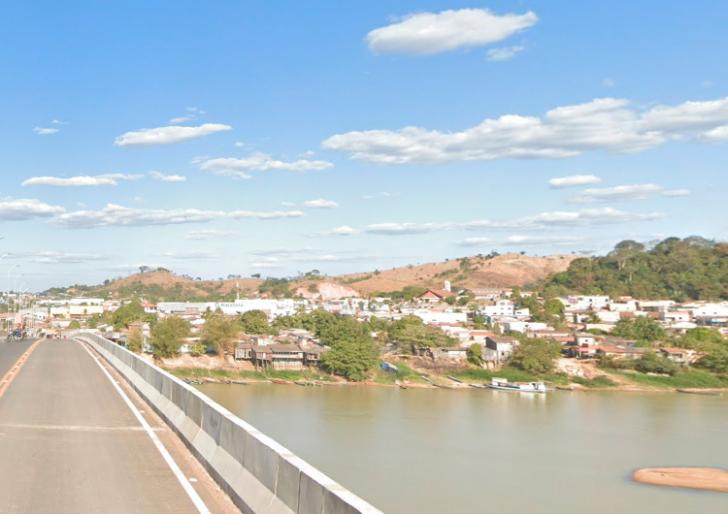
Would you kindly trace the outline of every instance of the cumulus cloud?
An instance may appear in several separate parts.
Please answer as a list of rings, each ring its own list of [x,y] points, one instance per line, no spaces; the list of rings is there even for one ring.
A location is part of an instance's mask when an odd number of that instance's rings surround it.
[[[33,128],[33,132],[38,135],[53,135],[59,132],[60,129],[53,127],[40,127],[38,126]]]
[[[64,212],[56,216],[53,220],[55,224],[69,228],[89,228],[113,226],[145,226],[202,223],[224,218],[241,219],[250,218],[263,220],[301,217],[305,215],[302,211],[250,211],[238,210],[229,212],[213,210],[205,210],[189,208],[171,209],[154,209],[130,208],[109,203],[105,208],[97,210],[82,210],[70,212]]]
[[[703,135],[705,140],[710,141],[718,142],[723,141],[728,141],[728,125],[723,125],[707,131]]]
[[[181,224],[207,222],[225,217],[226,213],[222,211],[213,211],[194,209],[144,209],[130,208],[109,203],[105,208],[98,210],[84,210],[62,213],[54,218],[54,223],[69,228],[89,228],[111,226],[141,226]]]
[[[43,251],[29,255],[28,259],[36,263],[49,264],[80,264],[89,262],[105,260],[106,257],[98,254],[78,253],[72,253],[52,251]]]
[[[639,200],[646,199],[650,196],[663,190],[661,186],[654,184],[636,184],[632,185],[621,185],[612,187],[600,188],[587,188],[570,199],[575,202],[582,203],[601,201],[630,200]]]
[[[525,47],[521,45],[505,47],[490,49],[487,54],[487,61],[498,62],[507,61],[512,59],[519,53],[523,51]]]
[[[40,201],[36,199],[16,199],[4,198],[0,200],[0,220],[4,221],[15,220],[21,220],[51,217],[63,213],[64,209],[58,206],[54,206]]]
[[[30,177],[22,182],[22,186],[42,186],[65,187],[79,187],[102,186],[115,186],[119,183],[113,178],[97,176],[77,176],[65,178],[61,177],[46,176]]]
[[[531,10],[523,14],[513,14],[497,15],[486,9],[461,9],[443,11],[439,13],[426,12],[408,15],[395,23],[372,30],[366,35],[366,42],[372,51],[378,53],[388,53],[422,55],[441,53],[463,48],[479,47],[503,40],[534,25],[539,19]]]
[[[596,184],[601,182],[601,178],[594,175],[589,174],[587,175],[575,175],[559,177],[556,177],[549,180],[549,185],[553,188],[562,188],[586,185]]]
[[[117,137],[113,143],[117,146],[153,145],[172,144],[198,138],[222,131],[227,131],[232,129],[230,125],[215,123],[206,123],[198,126],[185,126],[175,125],[153,128],[146,128],[127,132]]]
[[[555,227],[578,226],[627,223],[645,221],[650,221],[662,218],[664,214],[656,212],[644,213],[627,212],[608,207],[573,211],[553,211],[545,212],[532,216],[507,220],[478,220],[467,222],[421,223],[406,222],[397,224],[393,222],[373,224],[365,226],[362,231],[370,234],[389,235],[399,235],[420,234],[456,230],[476,230],[541,229]]]
[[[181,175],[175,174],[167,174],[157,171],[151,171],[149,174],[150,177],[156,180],[173,183],[182,182],[186,181],[187,179],[186,177]]]
[[[336,208],[339,206],[337,202],[331,200],[321,199],[313,199],[315,200],[310,200],[303,202],[303,205],[308,208],[323,209],[331,209]]]
[[[298,172],[322,170],[334,167],[331,162],[320,160],[316,160],[300,159],[292,161],[285,161],[274,159],[269,155],[261,152],[257,152],[243,158],[218,158],[202,160],[199,165],[202,170],[212,172],[218,175],[245,179],[250,178],[250,173],[256,171],[266,171],[277,170]]]
[[[722,132],[714,132],[718,128],[728,125],[728,97],[716,101],[688,102],[675,106],[658,106],[643,110],[631,107],[626,99],[601,98],[585,103],[554,108],[541,117],[508,114],[495,118],[485,120],[478,125],[461,131],[447,132],[411,126],[396,130],[375,130],[355,131],[333,135],[321,143],[324,148],[347,153],[353,159],[381,163],[397,164],[499,159],[508,158],[562,158],[576,156],[588,151],[637,152],[652,148],[674,139],[720,140]]]
[[[347,236],[357,234],[358,230],[352,227],[347,225],[343,225],[335,228],[330,231],[331,236],[332,235]]]

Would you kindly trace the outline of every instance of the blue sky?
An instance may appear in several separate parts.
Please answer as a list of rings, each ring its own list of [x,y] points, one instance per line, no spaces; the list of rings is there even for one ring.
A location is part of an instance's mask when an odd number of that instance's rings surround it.
[[[287,275],[316,268],[329,273],[372,269],[499,250],[542,254],[608,250],[616,241],[697,234],[720,239],[727,237],[725,164],[728,156],[728,4],[719,1],[590,3],[568,2],[232,2],[72,2],[6,1],[0,24],[2,187],[0,194],[0,288],[43,288],[77,282],[92,283],[127,273],[143,263],[208,278],[237,274]]]

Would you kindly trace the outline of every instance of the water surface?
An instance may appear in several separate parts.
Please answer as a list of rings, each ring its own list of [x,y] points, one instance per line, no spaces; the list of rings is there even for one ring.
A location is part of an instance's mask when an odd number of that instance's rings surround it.
[[[544,513],[548,514],[589,513],[728,513],[728,494],[662,488],[633,483],[629,478],[635,468],[658,466],[728,466],[728,400],[722,397],[661,393],[584,393],[556,392],[543,395],[477,390],[468,391],[400,389],[358,386],[313,388],[266,384],[245,386],[206,384],[199,389],[377,507],[389,513]]]

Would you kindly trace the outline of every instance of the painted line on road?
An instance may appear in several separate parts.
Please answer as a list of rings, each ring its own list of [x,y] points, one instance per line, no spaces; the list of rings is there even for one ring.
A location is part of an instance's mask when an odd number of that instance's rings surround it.
[[[32,353],[43,339],[39,339],[34,342],[19,358],[13,365],[9,371],[0,379],[0,397],[2,397],[21,369]]]
[[[149,424],[119,385],[99,360],[89,349],[87,345],[78,341],[79,343],[96,363],[108,379],[144,429],[167,464],[177,479],[200,514],[210,514],[209,510],[202,499],[197,492],[192,486],[150,425]]]

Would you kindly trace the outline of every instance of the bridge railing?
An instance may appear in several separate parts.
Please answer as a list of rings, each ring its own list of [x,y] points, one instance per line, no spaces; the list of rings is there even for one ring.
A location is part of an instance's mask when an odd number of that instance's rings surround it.
[[[252,514],[267,513],[325,514],[354,513],[381,514],[379,510],[334,481],[272,439],[230,412],[191,386],[115,343],[89,331],[76,332],[77,338],[88,343],[112,365],[166,421],[177,433],[210,474],[243,512]]]

